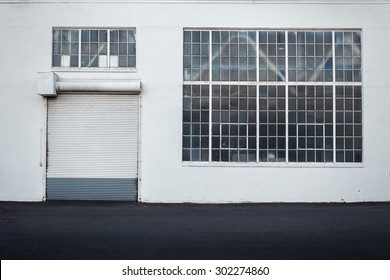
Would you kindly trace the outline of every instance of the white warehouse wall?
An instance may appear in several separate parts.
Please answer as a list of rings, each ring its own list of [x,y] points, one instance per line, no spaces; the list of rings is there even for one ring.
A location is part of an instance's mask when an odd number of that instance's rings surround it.
[[[0,74],[0,129],[0,200],[38,201],[45,199],[45,134],[46,100],[37,94],[37,72],[51,71],[51,39],[53,27],[137,27],[137,72],[122,73],[131,79],[140,79],[142,83],[141,102],[141,131],[139,200],[146,202],[290,202],[328,202],[389,201],[390,197],[390,128],[390,98],[388,80],[388,69],[390,37],[390,2],[350,1],[355,3],[328,1],[282,1],[272,5],[269,1],[228,1],[224,4],[218,4],[214,1],[192,1],[188,4],[178,1],[119,1],[110,5],[102,1],[84,1],[80,3],[57,1],[19,1],[9,4],[0,0]],[[247,166],[215,166],[183,164],[181,160],[182,124],[182,30],[187,27],[246,28],[361,28],[363,36],[363,163],[353,167],[293,167]],[[93,71],[95,75],[109,76],[110,71]]]

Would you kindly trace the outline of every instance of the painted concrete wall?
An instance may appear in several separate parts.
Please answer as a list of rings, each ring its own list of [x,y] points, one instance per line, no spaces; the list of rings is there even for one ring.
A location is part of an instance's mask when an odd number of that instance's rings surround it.
[[[390,201],[390,87],[388,83],[388,71],[390,36],[390,4],[328,4],[294,4],[252,4],[248,1],[238,1],[228,4],[216,4],[212,2],[192,4],[159,4],[154,1],[143,4],[139,1],[113,4],[99,3],[92,4],[60,3],[45,4],[32,2],[28,4],[5,4],[0,2],[0,129],[0,200],[40,201],[45,199],[45,134],[46,100],[37,95],[37,72],[51,71],[51,36],[53,27],[137,27],[137,72],[122,73],[130,79],[141,79],[143,87],[141,95],[141,151],[139,197],[141,201],[154,202],[325,202]],[[356,167],[296,167],[232,166],[190,166],[181,162],[182,94],[182,30],[186,27],[276,28],[363,28],[363,123],[364,129],[363,164]],[[84,75],[95,75],[108,76],[111,72],[95,71],[91,74],[83,70]]]

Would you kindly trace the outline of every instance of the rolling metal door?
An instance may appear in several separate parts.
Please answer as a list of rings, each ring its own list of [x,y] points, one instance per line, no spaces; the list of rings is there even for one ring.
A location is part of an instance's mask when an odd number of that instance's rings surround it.
[[[98,95],[76,94],[60,94],[57,98],[48,100],[48,155],[47,178],[47,199],[64,200],[122,200],[135,201],[137,196],[137,167],[138,157],[139,95]]]

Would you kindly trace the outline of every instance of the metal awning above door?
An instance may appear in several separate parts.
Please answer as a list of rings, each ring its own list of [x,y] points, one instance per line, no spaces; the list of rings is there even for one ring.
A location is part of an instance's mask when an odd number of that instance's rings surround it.
[[[85,77],[81,74],[81,78],[75,79],[63,78],[52,72],[42,72],[38,74],[38,94],[47,97],[53,97],[57,96],[57,93],[101,93],[108,94],[106,93],[115,94],[139,94],[141,91],[141,83],[139,80],[135,80],[120,78],[116,78],[108,79]]]

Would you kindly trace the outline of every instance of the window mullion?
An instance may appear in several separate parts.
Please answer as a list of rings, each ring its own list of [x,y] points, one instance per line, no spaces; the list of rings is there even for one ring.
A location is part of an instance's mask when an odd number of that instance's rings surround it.
[[[209,162],[213,161],[212,160],[212,32],[210,29],[209,34]]]
[[[208,134],[208,162],[219,161],[229,161],[227,150],[231,152],[231,161],[245,161],[245,157],[240,157],[240,152],[237,150],[242,150],[245,144],[249,155],[249,143],[251,146],[251,161],[254,161],[253,155],[253,149],[256,148],[255,155],[255,162],[260,163],[266,156],[270,162],[281,160],[282,149],[284,148],[278,145],[283,141],[282,130],[285,126],[284,136],[285,138],[285,158],[284,163],[291,164],[295,164],[292,162],[326,162],[328,165],[343,161],[336,157],[339,156],[336,144],[339,144],[339,138],[347,143],[348,139],[348,146],[345,144],[343,151],[346,158],[344,162],[360,161],[355,159],[360,157],[361,151],[360,145],[361,135],[355,135],[355,129],[359,134],[360,124],[351,124],[354,116],[359,120],[361,112],[359,100],[353,100],[359,98],[359,91],[353,92],[356,96],[351,96],[351,90],[358,90],[357,86],[361,86],[362,82],[357,82],[353,81],[353,75],[351,67],[359,64],[360,53],[355,60],[354,44],[351,51],[350,41],[356,34],[349,32],[340,33],[340,38],[337,30],[315,31],[299,31],[295,34],[292,30],[276,31],[265,31],[257,30],[253,33],[241,32],[238,40],[232,41],[227,42],[228,35],[227,31],[206,30],[209,36],[209,42],[204,41],[202,46],[208,48],[209,55],[208,59],[209,65],[209,70],[208,81],[199,81],[189,80],[183,81],[183,85],[192,85],[207,86],[209,93],[209,97],[207,102],[209,103],[208,122],[209,127]],[[225,143],[223,146],[223,160],[222,159],[222,152],[220,159],[213,157],[213,137],[218,137],[213,129],[213,102],[215,107],[215,105],[222,106],[218,111],[221,119],[223,117],[224,123],[223,127],[226,129],[225,125],[231,126],[228,117],[229,115],[233,123],[238,122],[238,136],[234,133],[229,136],[226,131],[222,136],[221,131],[219,137],[229,137],[233,141],[231,146],[227,148]],[[243,51],[253,51],[246,48],[249,46],[245,42],[245,36],[249,36],[251,44],[255,44],[255,54],[251,53],[251,65],[255,67],[255,81],[252,75],[250,79],[243,79],[235,78],[236,74],[232,72],[232,66],[237,64],[238,78],[241,70],[247,70],[249,64],[245,65],[240,68],[241,63],[240,56],[247,55],[243,59],[243,63],[248,62],[248,58],[249,54]],[[232,103],[227,102],[232,98],[231,94],[227,97],[228,92],[224,92],[224,98],[220,97],[219,99],[213,98],[213,90],[217,93],[217,87],[219,91],[229,88],[242,88],[246,87],[251,89],[251,93],[247,101],[240,101],[244,96],[237,90],[238,100]],[[239,122],[240,118],[240,110],[244,110],[245,106],[249,106],[243,113],[241,117],[245,117],[245,113],[250,109],[250,118],[248,117],[247,122],[255,123],[255,135],[249,136],[248,123],[245,137],[246,143],[240,138],[245,135],[241,133]],[[222,44],[228,43],[230,53],[222,48],[222,54],[216,53],[224,58],[221,61],[213,59],[213,43],[219,44],[219,36],[223,37]],[[213,81],[213,62],[216,62],[215,67],[222,71],[224,76],[223,81],[216,77],[217,80]],[[348,91],[348,98],[340,99],[340,107],[339,104],[339,97],[335,91],[340,89],[344,89],[344,94]],[[263,90],[265,95],[266,92],[268,87],[268,99],[273,101],[266,106],[265,99],[263,105]],[[338,125],[344,125],[344,131],[345,137],[341,138],[341,133],[337,134],[339,129]],[[277,101],[283,102],[282,91],[284,90],[285,105],[282,109]],[[285,67],[284,81],[279,71],[281,67]],[[297,131],[293,131],[290,139],[289,125],[296,128]],[[296,104],[296,108],[292,108],[289,102],[290,97]],[[342,53],[343,49],[339,52],[339,43],[349,53]],[[267,68],[267,64],[262,61],[263,58],[268,58],[268,71],[262,68]],[[113,50],[110,46],[108,41],[108,58]],[[341,115],[341,121],[335,117],[342,111],[345,116]],[[282,56],[285,56],[285,65],[280,65]],[[216,120],[215,126],[222,125],[222,120]],[[305,146],[299,144],[299,139],[306,141]],[[343,72],[338,72],[338,67],[344,65]],[[229,114],[229,110],[238,110],[238,117],[235,112]],[[274,79],[275,72],[276,72],[281,79]],[[356,39],[358,45],[360,36],[357,32]],[[342,117],[348,118],[348,122],[342,122]],[[284,124],[279,122],[283,116],[285,120]],[[263,107],[268,114],[263,116]],[[261,122],[264,127],[264,131],[259,127]],[[268,128],[268,137],[263,133]],[[253,93],[255,93],[256,100],[253,102]],[[256,59],[255,64],[253,64],[253,54]],[[255,106],[255,115],[253,115],[253,106]],[[292,145],[291,155],[288,149]],[[255,85],[257,92],[252,92]],[[285,109],[285,116],[280,115]],[[358,110],[357,114],[353,115],[354,110]],[[344,73],[345,79],[342,81],[337,81],[342,79]],[[309,76],[304,79],[303,73]],[[347,57],[343,63],[343,55]],[[236,62],[235,57],[237,52],[238,58]],[[332,135],[332,142],[330,142],[330,135]],[[278,152],[274,156],[274,149]],[[306,160],[302,157],[306,153]],[[230,54],[230,69],[228,65],[229,61]],[[289,66],[292,72],[290,77]],[[289,114],[290,107],[293,112]],[[256,141],[251,137],[256,136]],[[289,60],[289,54],[293,55]],[[291,88],[291,96],[288,95]],[[268,117],[268,123],[266,123],[266,117]],[[212,34],[215,36],[214,43]],[[231,74],[229,79],[227,73]],[[260,94],[262,95],[262,99],[260,101]],[[281,43],[284,37],[285,42]],[[284,125],[283,128],[277,125]],[[236,35],[238,31],[233,31]],[[294,44],[296,36],[297,42]],[[282,49],[284,43],[284,53]],[[187,52],[191,50],[187,47]],[[274,68],[274,58],[276,63]],[[188,37],[185,42],[188,43]],[[355,48],[361,48],[359,45]],[[265,51],[263,55],[263,46]],[[268,55],[265,54],[268,49]],[[244,78],[245,71],[242,74]],[[304,134],[303,127],[306,130]],[[268,80],[265,79],[267,74]],[[329,79],[330,74],[333,76]],[[276,96],[273,95],[275,90]],[[218,150],[222,149],[221,145]],[[332,65],[332,69],[328,68]],[[332,92],[332,96],[328,95]],[[291,125],[289,122],[291,117]],[[255,148],[251,145],[255,144]],[[234,124],[233,129],[236,129]],[[274,105],[274,98],[276,102]]]
[[[111,60],[110,54],[111,50],[110,52],[110,31],[108,28],[107,33],[107,67],[110,68],[111,66],[111,65],[110,58]]]
[[[256,162],[259,162],[259,87],[258,82],[259,84],[259,31],[256,31],[256,84],[257,82],[256,87]]]
[[[333,84],[332,88],[333,94],[333,108],[332,106],[333,112],[333,163],[336,163],[336,84],[335,86],[336,79],[335,74],[336,76],[335,53],[335,31],[332,31],[332,61],[333,69],[332,67]]]
[[[289,161],[289,152],[288,148],[289,142],[288,126],[289,122],[288,117],[288,84],[289,80],[288,71],[288,31],[285,31],[285,78],[286,82],[285,89],[285,135],[286,138],[285,141],[285,151],[286,149],[285,156],[285,162],[288,163]]]
[[[78,68],[81,68],[81,34],[82,30],[80,28],[79,30],[79,37],[78,39],[79,43],[78,50],[79,54],[78,59]]]

